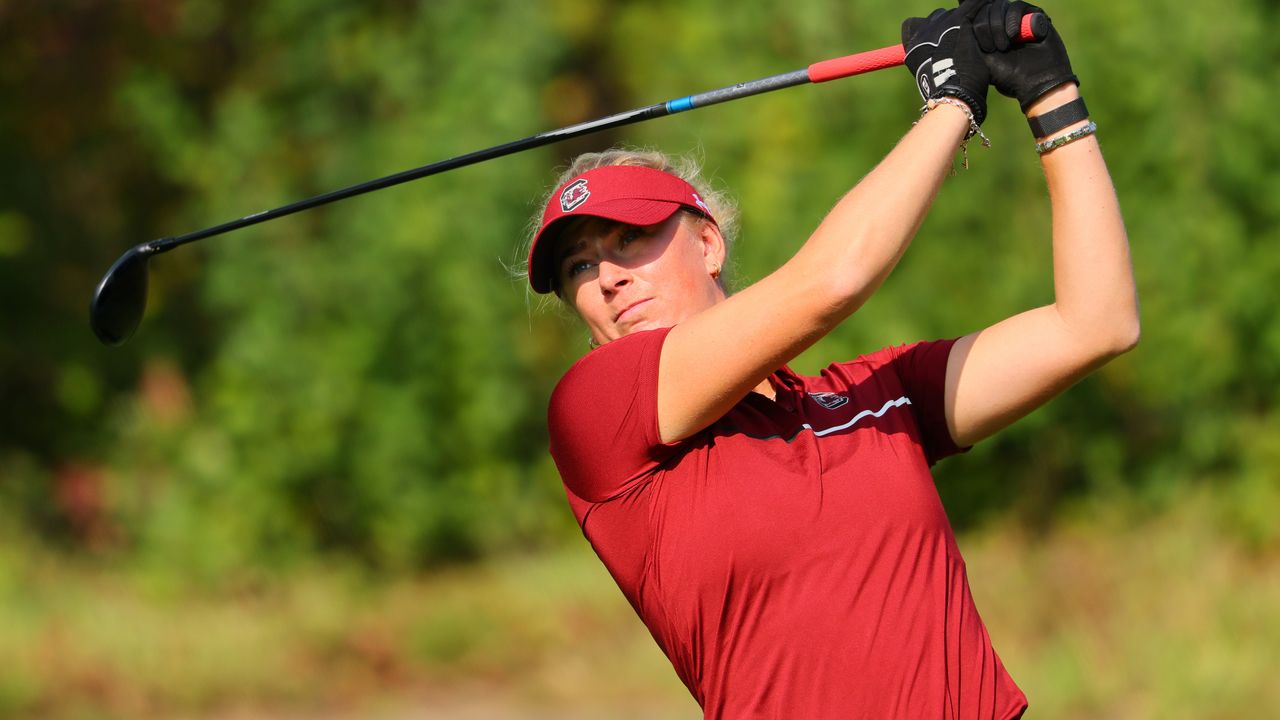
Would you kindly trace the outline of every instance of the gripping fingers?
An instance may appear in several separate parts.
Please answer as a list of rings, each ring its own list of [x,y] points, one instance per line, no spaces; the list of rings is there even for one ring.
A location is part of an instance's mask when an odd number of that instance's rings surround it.
[[[1048,32],[1048,18],[1040,8],[1021,1],[996,0],[985,6],[974,20],[974,31],[979,45],[984,53],[1006,52],[1016,44],[1036,41],[1044,38]]]
[[[1002,52],[1008,49],[1009,43],[1004,30],[1004,15],[1009,3],[1001,0],[988,4],[973,21],[974,32],[980,48],[985,53]]]
[[[923,18],[913,17],[905,20],[901,27],[902,43],[905,49],[911,39],[927,21]]]

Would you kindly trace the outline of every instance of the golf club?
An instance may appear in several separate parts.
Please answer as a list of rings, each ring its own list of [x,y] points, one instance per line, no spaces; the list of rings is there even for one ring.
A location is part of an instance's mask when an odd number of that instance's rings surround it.
[[[145,310],[150,258],[178,246],[354,196],[559,141],[647,120],[801,84],[826,82],[904,64],[905,52],[901,44],[815,63],[807,68],[688,96],[588,121],[419,167],[323,194],[184,235],[162,238],[137,245],[126,252],[111,266],[96,287],[90,308],[90,326],[101,342],[112,346],[124,343],[138,328]],[[1044,37],[1049,28],[1049,18],[1036,12],[1023,18],[1020,39],[1024,43]]]

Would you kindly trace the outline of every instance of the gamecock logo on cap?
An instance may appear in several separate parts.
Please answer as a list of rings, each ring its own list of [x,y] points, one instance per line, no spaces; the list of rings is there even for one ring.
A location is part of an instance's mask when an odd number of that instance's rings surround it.
[[[568,213],[581,206],[590,197],[590,192],[587,186],[587,181],[584,177],[572,183],[563,190],[560,196],[560,205],[563,212]]]

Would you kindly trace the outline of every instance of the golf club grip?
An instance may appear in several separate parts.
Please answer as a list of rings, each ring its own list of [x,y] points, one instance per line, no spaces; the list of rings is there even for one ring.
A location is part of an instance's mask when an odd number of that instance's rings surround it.
[[[811,83],[819,83],[902,65],[905,59],[905,50],[900,44],[811,64],[808,68],[808,76]],[[1048,32],[1049,18],[1042,13],[1032,13],[1023,17],[1019,42],[1030,42],[1042,39]]]

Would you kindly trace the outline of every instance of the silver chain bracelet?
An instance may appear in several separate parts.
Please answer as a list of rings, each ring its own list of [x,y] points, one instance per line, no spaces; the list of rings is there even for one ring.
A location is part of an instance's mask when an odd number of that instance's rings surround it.
[[[986,148],[991,148],[991,141],[982,131],[969,107],[963,102],[954,97],[946,96],[935,99],[930,99],[921,107],[920,116],[922,118],[939,105],[944,104],[951,105],[961,110],[967,116],[969,123],[969,128],[965,137],[960,144],[963,156],[962,166],[965,170],[969,169],[967,142],[976,135],[980,138],[981,145]],[[952,174],[955,172],[953,167]]]

